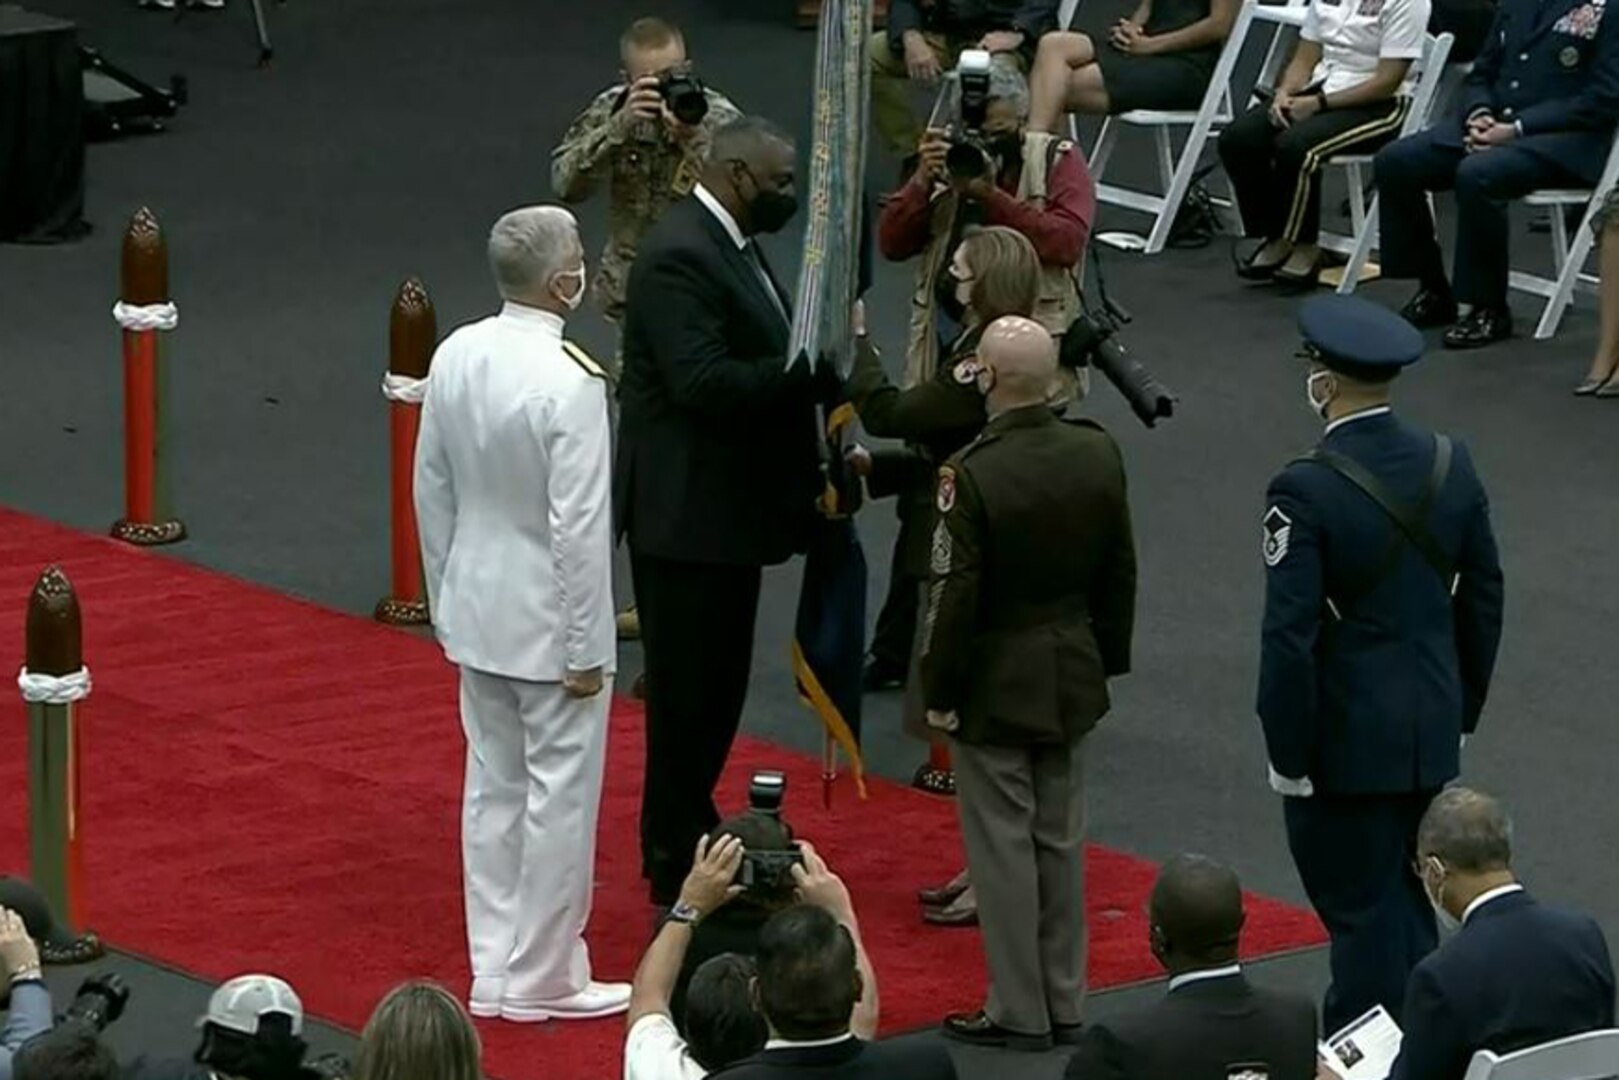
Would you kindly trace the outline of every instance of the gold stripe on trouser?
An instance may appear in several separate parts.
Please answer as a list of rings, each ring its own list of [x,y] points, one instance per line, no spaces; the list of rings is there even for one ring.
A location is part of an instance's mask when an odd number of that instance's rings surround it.
[[[1403,96],[1397,99],[1395,108],[1389,115],[1346,130],[1315,145],[1306,153],[1296,181],[1292,205],[1282,237],[1289,241],[1295,241],[1309,203],[1309,194],[1312,178],[1327,158],[1350,147],[1354,143],[1400,129],[1410,108],[1410,100]]]

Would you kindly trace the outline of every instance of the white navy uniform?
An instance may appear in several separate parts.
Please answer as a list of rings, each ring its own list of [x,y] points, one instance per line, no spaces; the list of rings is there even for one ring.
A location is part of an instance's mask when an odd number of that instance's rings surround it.
[[[585,991],[590,981],[589,955],[582,935],[590,912],[595,844],[616,646],[611,586],[610,436],[605,372],[564,338],[561,316],[508,302],[499,314],[459,328],[437,348],[425,401],[415,464],[415,502],[433,625],[446,654],[461,670],[460,709],[468,744],[463,813],[463,851],[474,1010],[483,1016],[531,1010]],[[603,692],[582,700],[564,692],[564,673],[602,668]]]

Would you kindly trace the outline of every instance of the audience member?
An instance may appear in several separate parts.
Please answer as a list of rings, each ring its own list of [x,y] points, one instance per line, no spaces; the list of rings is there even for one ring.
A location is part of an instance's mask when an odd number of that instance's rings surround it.
[[[1031,98],[1030,129],[1055,133],[1065,113],[1115,114],[1136,110],[1196,110],[1201,103],[1240,6],[1240,0],[1139,0],[1133,14],[1114,23],[1104,48],[1084,32],[1054,32],[1041,37],[1030,78]]]
[[[317,1080],[313,1071],[305,1066],[306,1043],[302,1037],[304,1019],[302,1003],[290,984],[270,974],[249,974],[232,978],[215,990],[199,1023],[201,1038],[191,1061],[138,1059],[125,1073],[132,1080]]]
[[[762,1052],[725,1073],[726,1080],[787,1080],[797,1076],[836,1080],[954,1080],[956,1074],[946,1049],[937,1042],[867,1042],[858,1032],[874,1028],[877,1003],[873,976],[860,943],[845,889],[806,845],[805,868],[794,868],[807,902],[778,913],[765,926],[759,943],[756,997],[769,1026],[770,1038]]]
[[[1271,1080],[1314,1080],[1317,1027],[1314,1003],[1304,996],[1269,991],[1250,984],[1238,960],[1239,939],[1245,916],[1238,878],[1230,868],[1202,856],[1182,855],[1165,862],[1151,896],[1149,933],[1152,952],[1171,976],[1167,995],[1158,1002],[1112,1020],[1088,1024],[1066,1069],[1067,1080],[1224,1080],[1243,1075],[1243,1069]]]
[[[1484,346],[1510,337],[1508,205],[1539,187],[1592,187],[1605,165],[1619,113],[1619,27],[1602,17],[1603,7],[1581,0],[1502,0],[1485,43],[1462,87],[1455,113],[1427,130],[1383,148],[1374,162],[1380,200],[1380,260],[1384,277],[1418,279],[1419,291],[1401,313],[1419,328],[1449,326],[1443,345],[1457,350]],[[1453,188],[1456,194],[1455,290],[1447,279],[1426,192]]]
[[[743,856],[743,842],[734,835],[719,834],[712,842],[706,836],[699,841],[693,868],[683,885],[677,903],[665,919],[636,971],[627,1021],[624,1080],[695,1080],[757,1053],[764,1045],[768,1031],[752,1000],[753,960],[731,952],[710,958],[694,971],[687,988],[684,1017],[685,1038],[676,1026],[672,1002],[676,981],[698,925],[741,894],[743,888],[736,883]]]
[[[481,1048],[479,1038],[467,1013],[458,1000],[441,987],[431,982],[410,982],[393,989],[376,1007],[362,1032],[352,1080],[481,1080]]]
[[[1024,132],[1029,106],[1027,85],[1021,76],[1001,66],[992,70],[983,134],[988,150],[982,169],[963,171],[962,163],[977,164],[963,146],[953,154],[950,133],[931,129],[922,138],[917,167],[906,183],[886,201],[878,224],[878,244],[885,257],[896,262],[919,257],[903,387],[912,387],[933,377],[939,355],[963,332],[966,315],[953,277],[945,272],[963,236],[972,226],[999,225],[1016,229],[1032,242],[1043,268],[1034,317],[1055,337],[1064,333],[1079,310],[1074,272],[1085,252],[1096,207],[1095,190],[1082,152],[1073,144],[1044,133]]]
[[[16,1080],[118,1080],[120,1069],[112,1050],[103,1042],[92,1025],[83,1021],[69,1021],[31,1039],[16,1053],[12,1074]]]
[[[1603,398],[1619,397],[1619,188],[1609,191],[1592,222],[1600,248],[1599,262],[1600,274],[1600,329],[1596,347],[1587,376],[1574,390],[1575,395]]]
[[[1481,1049],[1505,1053],[1575,1034],[1613,1026],[1615,1018],[1615,978],[1606,941],[1599,926],[1589,916],[1537,904],[1512,872],[1512,826],[1502,806],[1489,795],[1455,786],[1433,798],[1418,831],[1416,871],[1442,925],[1455,933],[1412,971],[1401,1018],[1404,1037],[1390,1080],[1462,1080],[1473,1054]]]
[[[12,1080],[15,1053],[28,1040],[52,1028],[52,1008],[50,995],[43,979],[37,945],[29,933],[22,916],[9,908],[0,908],[0,963],[3,967],[7,1001],[7,1015],[4,1029],[0,1033],[0,1080]]]
[[[913,154],[922,130],[911,104],[912,84],[927,86],[937,83],[946,69],[954,67],[962,50],[976,48],[990,51],[1007,70],[1025,70],[1038,40],[1056,26],[1057,0],[963,0],[942,5],[931,0],[891,0],[886,30],[876,32],[869,40],[868,54],[872,72],[872,121],[876,131],[897,157]]]
[[[1387,0],[1371,4],[1311,0],[1295,52],[1269,99],[1235,120],[1219,135],[1219,155],[1237,196],[1245,236],[1264,240],[1239,266],[1239,275],[1248,280],[1274,280],[1297,285],[1313,285],[1324,257],[1319,246],[1321,169],[1334,154],[1371,152],[1398,134],[1411,104],[1402,91],[1411,65],[1422,55],[1431,8],[1430,0]]]

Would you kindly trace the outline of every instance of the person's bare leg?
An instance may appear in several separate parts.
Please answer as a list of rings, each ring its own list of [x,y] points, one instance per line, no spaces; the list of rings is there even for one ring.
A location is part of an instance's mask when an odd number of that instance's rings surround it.
[[[1619,221],[1604,228],[1600,243],[1599,338],[1585,385],[1592,388],[1614,377],[1619,366]]]
[[[1044,35],[1040,40],[1035,61],[1029,75],[1031,100],[1029,130],[1055,133],[1064,113],[1072,107],[1068,101],[1071,75],[1080,69],[1094,66],[1096,57],[1095,45],[1085,33],[1063,31]]]
[[[1100,65],[1092,63],[1075,70],[1069,77],[1065,105],[1067,111],[1093,115],[1107,115],[1113,110]]]

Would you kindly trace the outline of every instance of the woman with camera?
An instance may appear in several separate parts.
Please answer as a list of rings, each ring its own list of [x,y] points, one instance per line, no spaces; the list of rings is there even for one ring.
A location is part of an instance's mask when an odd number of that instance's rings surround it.
[[[1224,130],[1219,139],[1219,155],[1236,195],[1246,236],[1264,241],[1239,264],[1238,275],[1247,280],[1271,280],[1301,286],[1313,285],[1324,261],[1319,243],[1321,169],[1334,154],[1369,154],[1398,135],[1410,105],[1404,89],[1412,63],[1421,57],[1431,9],[1431,0],[1311,0],[1295,51],[1273,92],[1255,91],[1260,102]]]
[[[1052,32],[1041,38],[1029,80],[1031,97],[1030,130],[1056,133],[1063,116],[1070,112],[1103,115],[1139,110],[1194,110],[1199,108],[1240,5],[1240,0],[1140,0],[1132,15],[1115,23],[1103,48],[1088,34],[1075,31]]]
[[[858,447],[851,455],[851,467],[865,479],[871,497],[896,496],[900,526],[893,553],[889,608],[908,604],[912,613],[919,609],[929,573],[931,539],[936,521],[934,486],[938,467],[980,433],[986,421],[985,403],[975,384],[977,344],[985,327],[1004,315],[1033,316],[1041,289],[1041,262],[1031,241],[1013,228],[996,226],[968,230],[949,259],[948,274],[952,287],[944,300],[962,329],[931,378],[903,391],[890,381],[862,323],[856,326],[856,359],[845,389],[866,431],[874,437],[904,440],[905,448],[872,452]],[[953,785],[943,744],[927,725],[917,677],[913,615],[911,656],[904,715],[906,732],[935,744],[932,759],[918,774],[918,787],[949,791]],[[970,925],[976,921],[976,909],[965,871],[947,886],[922,892],[926,921],[946,925]]]

